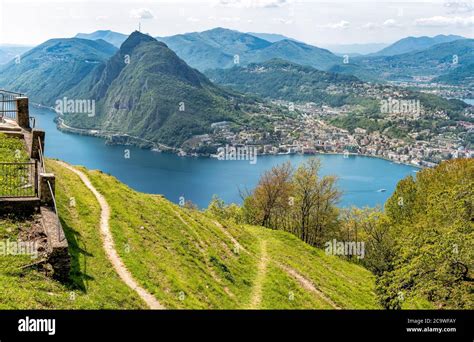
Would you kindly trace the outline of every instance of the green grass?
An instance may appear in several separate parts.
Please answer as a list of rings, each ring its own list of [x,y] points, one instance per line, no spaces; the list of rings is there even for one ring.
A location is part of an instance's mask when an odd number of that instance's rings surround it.
[[[139,297],[122,282],[108,261],[102,246],[102,242],[99,229],[99,206],[94,197],[90,192],[80,181],[76,175],[52,162],[47,164],[50,171],[57,173],[56,191],[61,221],[69,243],[72,260],[71,282],[67,284],[60,283],[33,269],[20,268],[33,262],[30,256],[0,256],[0,309],[137,309],[146,307]],[[28,224],[23,221],[0,220],[0,238],[3,242],[8,239],[17,240],[18,224]],[[75,199],[75,206],[70,206],[71,198]]]
[[[168,308],[221,309],[249,308],[260,261],[260,241],[266,240],[269,258],[263,281],[260,308],[275,309],[285,308],[328,309],[333,308],[326,300],[303,287],[297,280],[282,269],[280,265],[289,266],[310,281],[340,308],[379,308],[374,291],[374,276],[366,269],[333,256],[328,256],[322,251],[305,244],[290,234],[260,227],[238,226],[227,223],[224,227],[242,246],[244,250],[236,251],[234,243],[215,223],[213,217],[208,217],[201,212],[182,208],[157,195],[151,195],[135,192],[114,178],[97,171],[88,171],[84,169],[94,185],[106,198],[112,210],[111,228],[118,251],[124,262],[136,279]]]
[[[25,162],[30,161],[25,147],[24,140],[20,139],[8,137],[4,134],[0,132],[0,162]]]
[[[17,165],[0,165],[0,195],[7,196],[14,196],[18,195],[27,196],[34,196],[34,187],[32,183],[31,167],[26,165],[19,164]],[[26,151],[24,140],[22,139],[8,137],[4,134],[0,134],[0,163],[20,163],[29,162],[29,157]]]
[[[342,308],[378,308],[374,292],[374,277],[365,269],[336,257],[328,256],[322,251],[306,244],[289,234],[260,227],[241,226],[223,222],[221,226],[211,217],[198,211],[182,208],[157,195],[151,195],[135,192],[114,178],[97,171],[83,169],[97,189],[105,196],[111,208],[111,228],[117,251],[134,278],[168,309],[242,309],[246,308],[277,309],[332,309],[335,305]],[[60,215],[70,247],[73,262],[70,284],[62,284],[33,269],[20,268],[31,262],[31,258],[24,256],[0,256],[0,309],[46,308],[61,309],[97,309],[104,308],[133,309],[144,308],[145,304],[120,279],[105,256],[99,229],[100,208],[94,197],[76,175],[53,161],[48,161],[48,168],[57,175],[57,198]],[[0,221],[0,235],[1,239],[16,238],[18,222]],[[310,290],[287,271],[289,267],[314,285],[323,295]],[[263,245],[266,245],[266,268],[262,262]],[[242,247],[237,248],[235,241]]]
[[[245,228],[256,237],[267,241],[269,257],[273,264],[281,264],[290,267],[302,275],[339,307],[350,309],[370,309],[379,308],[375,296],[374,287],[375,277],[367,270],[362,267],[333,256],[326,255],[325,252],[301,242],[297,237],[285,232],[266,229],[260,227],[246,226]],[[272,307],[279,304],[287,294],[283,296],[268,296],[270,300],[265,303],[265,307]],[[293,293],[295,298],[294,302],[287,302],[285,308],[299,307],[297,293]],[[313,307],[314,304],[304,297],[299,300],[306,307]],[[322,308],[330,308],[324,300],[322,301],[316,296],[318,302],[314,303]],[[283,276],[288,277],[279,270],[275,276],[279,274],[284,282]],[[272,292],[271,286],[267,286],[268,291]]]
[[[111,228],[119,255],[137,280],[154,295],[165,306],[171,308],[206,308],[213,309],[242,307],[249,299],[257,261],[247,255],[236,254],[232,244],[210,219],[201,214],[184,210],[159,196],[137,193],[111,177],[91,170],[88,174],[95,187],[105,196],[112,209]],[[177,212],[185,222],[179,219]]]

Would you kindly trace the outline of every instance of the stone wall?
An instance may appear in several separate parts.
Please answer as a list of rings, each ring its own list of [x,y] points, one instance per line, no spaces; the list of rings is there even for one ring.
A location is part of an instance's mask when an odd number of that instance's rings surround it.
[[[68,280],[71,260],[68,249],[68,243],[57,215],[52,209],[45,207],[41,207],[41,214],[43,226],[48,241],[47,256],[47,263],[51,264],[54,271],[53,277],[62,281]]]
[[[31,219],[32,215],[40,214],[42,226],[47,239],[46,256],[45,262],[50,265],[54,272],[53,277],[59,280],[64,281],[68,279],[71,265],[68,242],[54,207],[55,183],[55,178],[54,174],[46,173],[41,164],[41,151],[44,151],[45,132],[42,130],[30,128],[29,106],[27,97],[18,97],[16,101],[17,113],[16,124],[19,126],[7,133],[15,134],[17,137],[25,140],[25,146],[30,155],[31,161],[35,160],[39,162],[36,170],[38,183],[38,197],[24,198],[0,198],[0,216],[15,216],[26,220]]]
[[[40,203],[39,199],[35,198],[0,198],[0,215],[3,216],[12,215],[16,217],[27,217],[39,212],[40,208]]]

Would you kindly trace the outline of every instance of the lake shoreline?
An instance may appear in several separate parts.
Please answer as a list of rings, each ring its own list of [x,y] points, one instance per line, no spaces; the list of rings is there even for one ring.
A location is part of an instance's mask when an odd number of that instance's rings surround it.
[[[160,153],[168,153],[175,154],[181,157],[194,158],[198,157],[201,158],[214,158],[209,155],[179,155],[180,150],[179,149],[163,145],[156,147],[156,143],[137,137],[126,134],[122,134],[92,129],[85,129],[73,127],[65,124],[63,119],[58,115],[56,118],[57,129],[63,132],[74,134],[97,137],[105,140],[105,143],[109,145],[124,146],[132,146]],[[364,154],[354,153],[348,153],[348,154],[336,152],[316,152],[311,154],[297,153],[293,153],[293,155],[302,155],[308,156],[313,155],[326,155],[359,156],[380,159],[388,161],[392,163],[414,167],[420,169],[426,168],[424,166],[416,164],[395,161],[386,157],[382,156]],[[145,145],[141,143],[135,144],[132,142],[124,143],[123,139],[128,139],[141,141],[147,143]],[[257,156],[268,156],[291,155],[290,153],[272,154],[264,153]],[[153,146],[146,145],[151,143]]]
[[[263,173],[284,162],[290,162],[296,167],[312,156],[297,154],[273,154],[259,155],[258,163],[252,164],[248,161],[237,161],[227,160],[223,162],[215,158],[203,157],[183,158],[175,153],[155,153],[149,148],[139,148],[136,144],[125,147],[110,143],[97,136],[98,132],[92,132],[81,130],[70,134],[57,128],[56,113],[49,108],[36,107],[32,109],[32,116],[36,117],[37,127],[46,130],[46,157],[63,160],[73,165],[83,165],[90,169],[99,170],[112,175],[136,191],[152,194],[161,194],[176,204],[183,198],[191,201],[201,208],[206,208],[215,193],[227,203],[241,204],[240,189],[254,189]],[[410,165],[404,165],[381,158],[359,155],[353,155],[344,159],[342,154],[324,153],[316,155],[322,162],[321,175],[337,175],[338,185],[343,193],[339,207],[373,207],[383,205],[393,192],[398,181],[416,173],[420,169]],[[378,191],[386,188],[385,192]]]

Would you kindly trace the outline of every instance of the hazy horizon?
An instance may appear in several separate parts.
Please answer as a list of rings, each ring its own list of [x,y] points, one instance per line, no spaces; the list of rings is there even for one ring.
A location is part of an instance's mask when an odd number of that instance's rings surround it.
[[[281,34],[313,45],[322,46],[357,44],[389,44],[408,36],[434,36],[440,34],[453,34],[470,38],[474,38],[474,20],[472,3],[461,1],[420,1],[413,3],[406,1],[382,1],[368,0],[356,2],[348,0],[338,0],[333,2],[284,0],[211,0],[195,2],[172,2],[165,0],[142,1],[138,2],[103,0],[99,2],[93,2],[89,0],[72,0],[68,1],[44,0],[31,1],[19,0],[0,0],[0,44],[37,45],[49,39],[74,37],[78,33],[89,33],[99,30],[108,30],[128,34],[137,29],[140,21],[141,31],[154,36],[166,36],[191,32],[198,32],[220,27],[246,32]],[[29,25],[21,25],[22,20]],[[35,27],[34,31],[29,30],[30,27]]]

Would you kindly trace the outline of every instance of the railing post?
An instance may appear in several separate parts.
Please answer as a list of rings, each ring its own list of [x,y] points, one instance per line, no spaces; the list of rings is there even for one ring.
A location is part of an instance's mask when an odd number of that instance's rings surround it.
[[[34,180],[35,192],[35,196],[39,196],[39,173],[38,164],[38,160],[35,160],[34,163]]]
[[[29,101],[27,97],[17,97],[16,99],[17,115],[17,122],[20,127],[26,129],[30,129],[29,108]]]
[[[32,140],[31,147],[30,156],[32,159],[39,160],[40,158],[40,148],[42,152],[44,150],[45,130],[33,129],[32,132]]]
[[[41,203],[47,206],[54,207],[55,185],[55,175],[51,173],[39,173],[39,196]],[[50,188],[51,185],[51,190]]]

